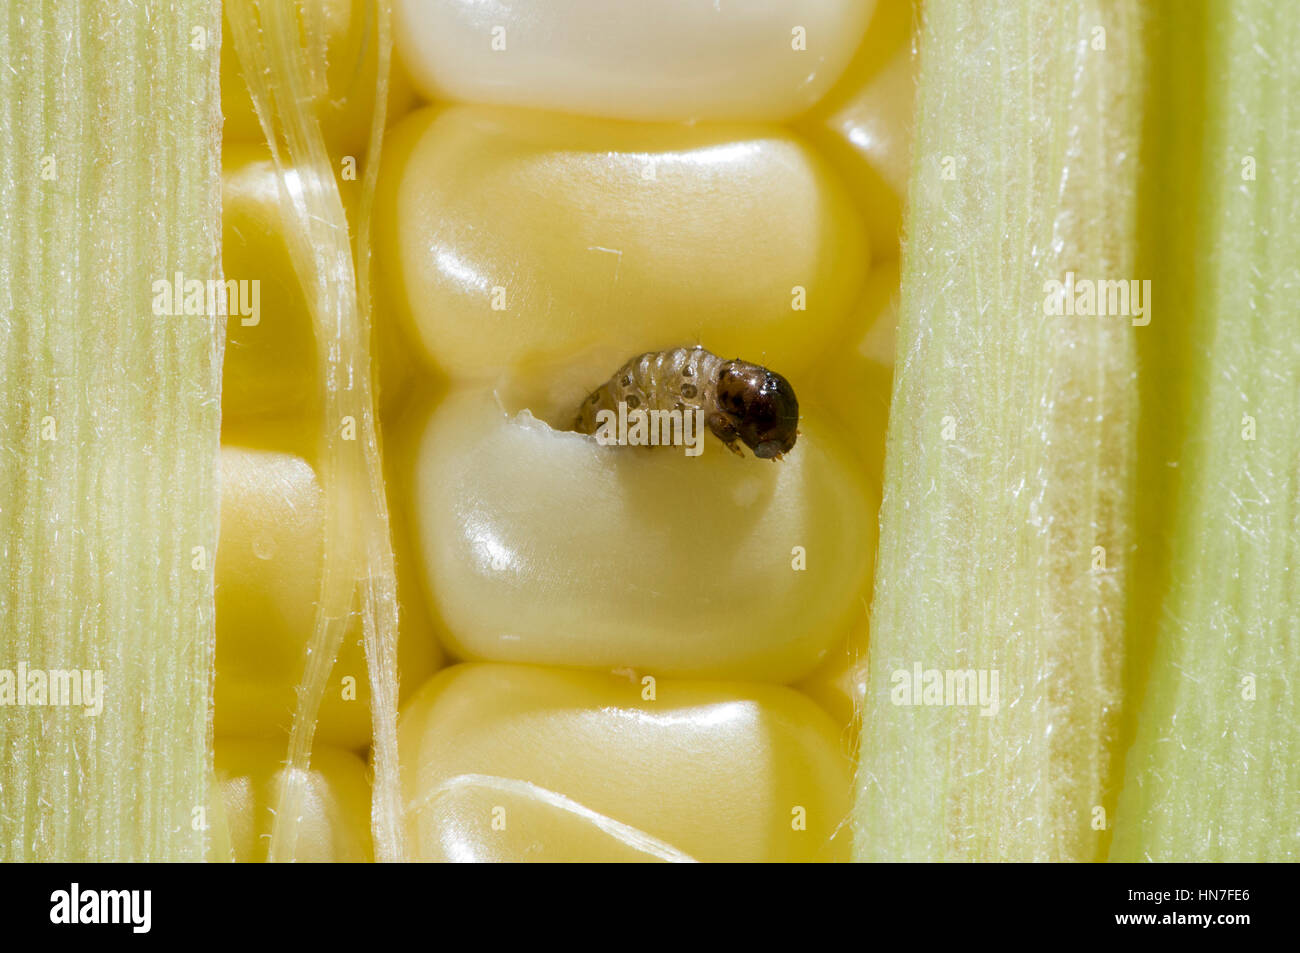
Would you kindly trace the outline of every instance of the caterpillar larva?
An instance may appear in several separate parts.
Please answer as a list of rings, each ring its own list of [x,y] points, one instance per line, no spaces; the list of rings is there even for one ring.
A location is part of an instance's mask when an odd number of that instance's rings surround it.
[[[701,411],[707,428],[733,452],[743,456],[736,443],[741,440],[758,458],[778,460],[794,446],[798,432],[798,400],[787,379],[763,366],[739,360],[724,360],[700,346],[645,353],[633,358],[583,401],[574,421],[574,430],[589,435],[597,432],[597,416],[602,409],[617,412],[621,401],[629,410],[666,411]]]

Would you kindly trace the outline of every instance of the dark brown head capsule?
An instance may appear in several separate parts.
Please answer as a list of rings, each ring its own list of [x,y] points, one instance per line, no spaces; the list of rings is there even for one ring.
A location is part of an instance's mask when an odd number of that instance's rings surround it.
[[[734,359],[723,364],[717,377],[716,400],[718,409],[726,414],[741,439],[758,458],[778,459],[793,448],[797,438],[799,414],[798,402],[792,387],[784,377],[762,366]]]

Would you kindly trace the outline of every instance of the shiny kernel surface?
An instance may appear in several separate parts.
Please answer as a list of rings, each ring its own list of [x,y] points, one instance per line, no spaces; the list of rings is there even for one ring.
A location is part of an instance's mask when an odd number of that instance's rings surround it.
[[[316,474],[306,460],[289,454],[225,446],[221,456],[221,523],[216,570],[217,639],[215,724],[218,734],[287,737],[303,667],[303,653],[313,628],[320,581],[323,540],[323,500]],[[357,748],[368,742],[370,731],[366,669],[357,631],[346,636],[322,706],[318,735],[324,741]],[[357,700],[344,701],[341,678],[351,674],[357,681]]]
[[[416,859],[431,861],[823,861],[848,859],[846,835],[831,837],[847,813],[851,764],[839,747],[839,727],[807,697],[781,686],[654,679],[652,700],[641,674],[615,675],[504,665],[459,665],[440,674],[405,705],[399,725],[409,836]]]
[[[869,267],[865,229],[837,175],[804,142],[780,127],[755,125],[659,126],[605,122],[519,110],[458,108],[420,111],[406,118],[388,139],[377,207],[377,258],[390,303],[429,362],[454,379],[495,378],[503,372],[540,373],[579,360],[608,374],[635,353],[701,342],[718,353],[762,361],[788,375],[810,363],[849,315]]]
[[[417,418],[410,432],[408,503],[420,565],[451,652],[470,658],[600,668],[630,666],[668,675],[789,681],[811,670],[845,632],[871,564],[874,546],[874,492],[836,430],[811,414],[803,416],[798,446],[780,462],[735,457],[708,434],[699,457],[687,458],[680,447],[600,447],[593,438],[554,430],[534,419],[505,413],[490,390],[470,390],[448,397],[429,417]]]
[[[841,173],[866,221],[873,251],[878,259],[898,258],[911,155],[911,116],[916,83],[915,65],[909,49],[903,45],[869,73],[844,101],[824,115],[815,114],[797,126]]]
[[[323,499],[317,475],[306,459],[288,453],[226,445],[221,452],[221,519],[216,566],[216,632],[215,730],[222,735],[287,738],[297,700],[296,689],[302,677],[305,650],[314,626],[323,556]],[[359,625],[346,634],[321,707],[316,737],[324,742],[360,750],[371,737],[370,690]],[[440,653],[421,611],[404,609],[400,662],[412,688],[437,668]],[[403,601],[417,598],[417,589],[408,589]]]
[[[257,283],[256,310],[247,315],[238,313],[235,298],[230,297],[222,387],[222,409],[225,422],[291,416],[308,417],[315,402],[317,381],[314,335],[308,305],[290,259],[285,233],[290,218],[282,209],[276,172],[268,149],[263,145],[229,144],[224,147],[222,172],[223,226],[222,267],[227,281],[243,282],[251,305],[252,281]]]
[[[304,37],[308,35],[308,23],[319,28],[324,47],[326,67],[322,86],[307,89],[327,146],[337,154],[362,155],[368,139],[373,107],[377,65],[373,12],[366,7],[375,0],[307,0],[298,4]],[[263,143],[265,139],[249,94],[228,22],[224,21],[221,49],[221,102],[224,121],[223,138],[228,143]],[[409,107],[413,94],[403,71],[393,69],[388,107],[390,115],[399,115]]]
[[[428,99],[500,104],[632,120],[787,120],[813,105],[843,73],[875,5],[873,0],[746,0],[738,3],[704,0],[517,0],[507,5],[466,0],[395,0],[396,36],[400,57],[420,92]]]
[[[211,861],[265,862],[279,787],[283,780],[285,751],[283,742],[218,737],[215,747],[215,797]],[[370,789],[366,764],[355,754],[323,744],[314,746],[294,859],[299,862],[368,862],[373,859],[370,829]]]

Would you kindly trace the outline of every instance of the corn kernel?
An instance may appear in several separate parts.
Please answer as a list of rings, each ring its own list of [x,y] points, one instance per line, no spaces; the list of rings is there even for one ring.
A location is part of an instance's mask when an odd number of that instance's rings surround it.
[[[841,729],[840,738],[843,749],[851,757],[855,754],[860,732],[860,719],[865,699],[866,687],[869,628],[867,611],[870,601],[870,592],[863,596],[860,616],[847,639],[829,653],[825,661],[813,673],[793,686],[822,706]]]
[[[898,260],[880,262],[869,275],[849,332],[838,345],[830,349],[807,391],[808,405],[822,408],[847,430],[869,477],[876,486],[882,486],[886,435],[893,374],[899,279]]]
[[[325,142],[334,153],[360,156],[367,144],[373,111],[378,57],[374,29],[374,13],[367,8],[375,0],[310,0],[299,5],[304,28],[309,22],[320,25],[326,63],[325,90],[313,90],[312,100]],[[250,97],[233,41],[221,46],[221,102],[224,119],[223,138],[228,143],[261,143],[265,140]],[[388,114],[393,117],[404,114],[414,97],[410,84],[401,70],[392,70]],[[222,22],[226,37],[231,35],[228,22]]]
[[[323,551],[323,500],[315,472],[306,460],[290,454],[228,446],[222,449],[221,527],[216,567],[216,646],[215,723],[217,734],[283,737],[291,726],[306,645],[314,626]],[[371,737],[370,690],[359,625],[346,635],[320,711],[317,738],[351,749],[365,746]],[[438,647],[426,628],[411,623],[419,617],[410,610],[403,612],[404,634],[400,647],[402,668],[414,687],[438,667]],[[403,594],[403,603],[421,598],[409,588]]]
[[[223,417],[229,420],[307,415],[316,401],[316,359],[312,321],[307,302],[291,261],[285,235],[290,220],[282,211],[276,171],[268,149],[262,145],[227,144],[223,153],[223,271],[228,281],[256,282],[258,307],[246,316],[228,304],[227,342],[223,374]]]
[[[820,105],[798,127],[841,172],[867,223],[872,248],[878,260],[898,257],[903,205],[911,159],[911,118],[916,80],[915,66],[909,49],[905,43],[881,61],[864,63],[852,69],[846,79],[856,83],[842,99],[833,98]]]
[[[848,857],[845,836],[834,836],[848,809],[851,764],[839,749],[838,730],[825,713],[801,694],[779,686],[660,680],[517,666],[472,664],[453,667],[426,685],[403,710],[399,740],[409,836],[415,856],[422,860],[561,861],[700,860],[729,862],[839,860]]]
[[[783,3],[720,3],[706,0],[516,0],[506,7],[466,0],[396,0],[397,48],[417,88],[428,98],[522,106],[632,120],[778,120],[790,118],[811,106],[829,89],[848,64],[874,5],[866,0],[787,0]]]
[[[662,675],[790,680],[808,672],[845,633],[874,556],[874,492],[835,430],[810,413],[803,418],[798,446],[780,462],[736,458],[708,433],[700,457],[688,458],[680,447],[608,447],[587,436],[555,431],[529,416],[507,416],[489,391],[473,390],[448,397],[430,418],[415,414],[407,438],[409,508],[428,592],[445,627],[445,643],[461,657],[604,668],[631,666]]]
[[[541,374],[576,358],[607,373],[635,353],[699,342],[718,353],[761,361],[787,375],[810,364],[850,313],[869,267],[864,228],[835,173],[797,138],[776,126],[645,126],[508,110],[459,108],[442,111],[425,110],[408,117],[388,138],[377,206],[377,260],[395,312],[405,320],[430,361],[455,378],[495,378],[500,371]]]
[[[279,788],[284,770],[285,747],[279,742],[218,737],[215,746],[216,781],[211,861],[265,862]],[[353,753],[318,744],[313,751],[294,859],[300,862],[368,862],[373,859],[370,826],[370,791],[366,764]]]

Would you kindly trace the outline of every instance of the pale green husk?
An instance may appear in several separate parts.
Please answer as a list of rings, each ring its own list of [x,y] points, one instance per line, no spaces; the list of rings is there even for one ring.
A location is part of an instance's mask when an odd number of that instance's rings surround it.
[[[209,773],[220,370],[224,317],[155,314],[153,281],[214,279],[219,273],[218,60],[221,10],[215,0],[141,0],[131,3],[8,0],[0,16],[0,350],[0,667],[103,672],[103,712],[91,718],[84,707],[0,704],[0,861],[198,860],[203,858]]]
[[[1136,280],[1137,154],[1142,101],[1141,24],[1136,2],[935,0],[923,10],[913,170],[903,260],[900,323],[855,812],[854,857],[860,860],[1090,860],[1102,856],[1115,794],[1108,755],[1115,748],[1122,688],[1127,579],[1131,563],[1136,416],[1136,336],[1147,331],[1124,316],[1045,316],[1045,281],[1074,275],[1093,280]],[[897,672],[910,677],[916,664],[927,670],[982,670],[999,678],[1000,708],[987,717],[977,705],[899,705]]]
[[[1197,21],[1166,45],[1173,70],[1201,41],[1204,61],[1186,133],[1164,130],[1200,151],[1199,173],[1179,200],[1194,209],[1190,267],[1175,273],[1186,282],[1177,330],[1184,338],[1187,416],[1172,415],[1160,423],[1180,436],[1173,474],[1180,474],[1167,592],[1153,617],[1154,655],[1126,771],[1110,858],[1119,861],[1300,861],[1300,464],[1300,36],[1295,5],[1279,0],[1223,0],[1206,4],[1168,5],[1168,13]],[[1154,354],[1152,368],[1165,370]]]

